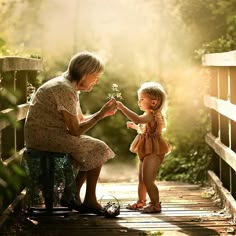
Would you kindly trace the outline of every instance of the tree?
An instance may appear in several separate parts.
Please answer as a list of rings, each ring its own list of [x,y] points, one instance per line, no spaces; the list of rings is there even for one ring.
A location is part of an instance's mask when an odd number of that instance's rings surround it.
[[[200,0],[196,1],[192,0],[178,0],[178,11],[181,15],[183,21],[193,34],[196,40],[195,49],[196,55],[199,60],[203,54],[208,53],[221,52],[228,51],[236,49],[236,0]]]

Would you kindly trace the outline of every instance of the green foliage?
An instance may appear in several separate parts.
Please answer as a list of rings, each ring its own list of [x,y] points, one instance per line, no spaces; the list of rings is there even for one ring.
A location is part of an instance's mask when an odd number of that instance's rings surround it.
[[[235,39],[228,35],[226,35],[226,37],[223,36],[219,38],[208,43],[204,43],[200,49],[195,50],[196,58],[197,59],[201,58],[204,54],[211,53],[216,53],[229,51],[234,50],[236,49],[236,43]]]
[[[204,183],[207,179],[207,171],[210,165],[212,153],[204,141],[204,137],[203,137],[201,132],[196,131],[189,134],[190,137],[187,138],[182,135],[179,135],[178,138],[181,139],[181,144],[176,143],[173,150],[171,154],[168,155],[164,161],[162,166],[158,174],[158,178],[162,180],[168,180],[189,182],[196,183]]]
[[[0,208],[5,207],[12,201],[22,188],[25,180],[25,174],[23,170],[19,165],[18,163],[11,163],[8,165],[3,164],[2,160],[0,160]],[[0,85],[0,94],[1,104],[0,108],[2,109],[11,108],[16,111],[17,111],[16,103],[15,103],[17,95],[17,93],[13,92],[10,91],[5,88],[1,87],[1,82]],[[0,115],[0,121],[5,120],[7,120],[10,124],[10,125],[14,127],[18,127],[17,123],[14,116],[8,115],[1,112]]]
[[[185,74],[178,71],[177,69],[165,76],[169,78],[167,82],[168,100],[169,107],[167,115],[168,124],[166,133],[163,134],[171,144],[173,149],[171,153],[166,157],[159,171],[158,178],[162,180],[170,180],[187,181],[195,183],[204,182],[207,177],[206,172],[209,167],[211,158],[211,152],[205,142],[205,136],[210,128],[209,116],[207,108],[204,107],[203,101],[203,97],[207,92],[209,81],[205,77],[202,71],[197,67],[191,67],[190,64],[188,70],[185,70]],[[178,76],[174,76],[173,73],[178,74]]]
[[[179,0],[178,2],[179,8],[178,8],[184,22],[191,31],[192,34],[196,36],[196,41],[198,42],[198,46],[196,43],[195,54],[197,60],[201,59],[201,56],[206,53],[211,53],[228,51],[236,49],[236,0],[214,0],[216,1],[208,0]]]
[[[26,180],[26,174],[22,167],[20,167],[18,163],[11,163],[6,166],[0,160],[0,205],[2,202],[5,206],[11,202],[15,197],[22,189]]]
[[[11,108],[17,111],[17,107],[15,102],[16,102],[17,93],[12,91],[10,91],[5,88],[1,87],[1,79],[0,81],[0,96],[1,102],[0,109],[4,109]],[[11,115],[3,113],[0,113],[0,121],[3,120],[8,120],[9,123],[13,126],[17,126],[17,124],[15,119],[16,118]]]

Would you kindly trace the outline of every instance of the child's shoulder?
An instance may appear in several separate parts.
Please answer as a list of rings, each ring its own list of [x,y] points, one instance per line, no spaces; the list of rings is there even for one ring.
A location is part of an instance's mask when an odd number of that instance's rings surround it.
[[[146,111],[144,114],[144,115],[149,116],[154,116],[155,115],[153,111]]]
[[[163,115],[160,110],[155,111],[153,112],[153,116],[157,119],[163,119],[164,118]]]

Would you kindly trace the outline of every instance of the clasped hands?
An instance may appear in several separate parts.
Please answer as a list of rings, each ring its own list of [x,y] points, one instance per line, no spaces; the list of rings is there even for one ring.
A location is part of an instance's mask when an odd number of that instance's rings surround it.
[[[111,98],[108,102],[104,104],[103,108],[102,108],[104,112],[104,117],[114,115],[116,112],[119,106],[119,103],[121,102],[116,101],[116,99],[115,98]]]

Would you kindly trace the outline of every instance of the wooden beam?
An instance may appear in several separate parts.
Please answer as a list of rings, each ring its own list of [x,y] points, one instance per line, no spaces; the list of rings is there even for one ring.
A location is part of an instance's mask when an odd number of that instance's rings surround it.
[[[236,50],[233,51],[220,53],[214,53],[206,54],[202,56],[202,65],[205,66],[236,66]]]
[[[6,164],[6,166],[12,162],[17,161],[21,162],[22,160],[23,155],[25,148],[24,148],[20,150],[7,159],[8,160],[2,161],[5,166]]]
[[[32,71],[38,71],[42,70],[42,61],[38,59],[31,58],[27,58],[17,57],[7,56],[9,57],[0,57],[0,73],[11,71],[21,71],[25,70]]]
[[[232,221],[235,222],[236,222],[236,203],[235,199],[234,199],[229,191],[225,188],[224,187],[222,183],[215,173],[212,171],[208,171],[208,177],[210,184],[215,190],[220,197],[221,203],[222,201],[224,208],[225,206],[228,211],[229,209],[229,211],[232,216]]]
[[[208,133],[205,137],[206,142],[222,159],[236,171],[236,153],[233,151],[228,147],[221,143],[220,139],[218,138],[217,138],[210,133]]]
[[[6,115],[13,116],[16,120],[17,121],[21,120],[25,118],[27,114],[29,106],[29,104],[20,104],[22,105],[18,105],[16,110],[14,109],[7,109],[0,111],[0,114]],[[5,120],[0,120],[0,130],[1,130],[5,128],[10,125],[9,121]]]
[[[217,111],[219,113],[236,122],[236,105],[232,104],[229,100],[225,100],[219,99],[218,98],[207,95],[205,95],[204,98],[204,102],[205,106],[211,109],[213,109]]]

